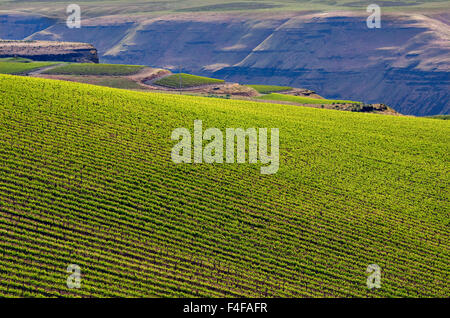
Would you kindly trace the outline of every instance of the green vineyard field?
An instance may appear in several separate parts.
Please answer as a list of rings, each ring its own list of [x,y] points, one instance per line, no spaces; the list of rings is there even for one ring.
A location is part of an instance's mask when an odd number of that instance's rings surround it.
[[[285,86],[267,85],[245,85],[252,88],[253,88],[257,91],[262,94],[267,94],[275,92],[283,91],[287,91],[293,89],[292,87]]]
[[[4,75],[0,77],[0,296],[91,297],[95,296],[204,297],[448,297],[450,293],[449,167],[450,123],[444,120],[345,112],[277,104],[130,91],[69,82]],[[176,164],[171,161],[171,132],[178,127],[192,128],[195,119],[202,119],[203,127],[232,128],[266,127],[280,128],[280,169],[275,175],[260,175],[258,164]],[[366,267],[374,262],[382,269],[381,288],[371,290],[366,287]],[[69,264],[79,264],[82,274],[81,289],[69,289],[66,285]]]
[[[86,63],[74,63],[60,66],[44,71],[43,74],[60,75],[105,75],[116,76],[131,75],[136,73],[145,67],[144,66],[130,65],[103,64]]]
[[[172,88],[179,88],[181,83],[181,88],[186,88],[204,85],[213,84],[217,84],[224,83],[224,80],[205,77],[188,74],[180,73],[182,74],[175,74],[167,76],[161,79],[155,80],[154,84],[161,86]],[[181,81],[180,79],[181,76]]]
[[[0,61],[0,74],[20,74],[32,71],[37,69],[55,64],[54,62],[12,62],[10,61],[5,59],[5,61]]]
[[[360,102],[344,100],[340,100],[320,99],[307,97],[299,96],[288,95],[276,93],[271,93],[266,95],[264,95],[257,98],[264,100],[280,101],[284,101],[291,102],[302,104],[359,104]]]
[[[125,77],[113,76],[98,76],[66,75],[62,75],[58,76],[58,80],[59,79],[95,85],[108,87],[125,89],[134,90],[138,90],[143,88],[139,84],[132,80]]]

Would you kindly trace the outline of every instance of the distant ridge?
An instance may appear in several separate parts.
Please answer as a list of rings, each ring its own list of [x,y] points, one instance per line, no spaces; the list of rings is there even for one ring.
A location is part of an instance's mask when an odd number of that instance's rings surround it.
[[[29,58],[36,61],[58,61],[67,62],[90,63],[98,63],[99,61],[96,48],[92,45],[87,43],[73,42],[47,41],[27,41],[5,40],[0,40],[0,58],[9,57],[17,57]]]

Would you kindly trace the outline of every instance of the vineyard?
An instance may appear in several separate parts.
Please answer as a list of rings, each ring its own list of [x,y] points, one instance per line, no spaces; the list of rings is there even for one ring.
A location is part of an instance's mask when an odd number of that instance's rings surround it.
[[[4,61],[0,61],[0,74],[20,74],[39,69],[43,67],[49,66],[54,64],[56,63],[48,62],[12,62],[8,60]]]
[[[201,297],[450,297],[449,169],[450,123],[444,120],[357,113],[275,104],[122,90],[77,83],[6,75],[0,75],[0,296],[90,297],[94,296]],[[201,119],[205,127],[275,127],[280,129],[280,169],[275,175],[261,175],[256,164],[175,164],[170,160],[172,130],[179,127],[191,129],[194,119]],[[381,289],[367,289],[366,267],[374,263],[381,267]],[[69,289],[66,283],[70,263],[81,267],[81,288]]]
[[[113,76],[88,76],[66,75],[57,75],[56,78],[62,80],[70,81],[89,84],[109,87],[114,88],[118,88],[134,90],[138,90],[143,88],[139,84],[125,77]]]
[[[82,63],[74,63],[60,66],[44,71],[43,74],[58,75],[105,75],[116,76],[131,75],[136,73],[140,70],[144,68],[144,66],[130,65],[106,64]]]
[[[339,100],[321,99],[299,96],[295,96],[276,93],[272,93],[258,97],[259,99],[277,101],[284,101],[297,103],[302,104],[356,104],[360,102],[358,102],[345,100]]]
[[[154,84],[170,88],[179,88],[181,84],[181,88],[188,88],[203,85],[224,83],[224,80],[217,79],[199,76],[188,74],[181,73],[179,74],[175,74],[167,76],[161,79],[155,80]]]
[[[275,92],[286,91],[293,89],[294,88],[286,86],[266,85],[245,85],[254,89],[258,92],[262,94],[267,94]]]
[[[436,115],[434,116],[430,116],[427,118],[437,119],[446,120],[450,120],[450,115]]]

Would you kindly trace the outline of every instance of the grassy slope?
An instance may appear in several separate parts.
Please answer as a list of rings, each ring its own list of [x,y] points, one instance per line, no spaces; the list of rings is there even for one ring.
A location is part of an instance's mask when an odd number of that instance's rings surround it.
[[[76,82],[89,84],[109,87],[113,88],[130,89],[144,89],[138,83],[125,77],[111,76],[95,76],[97,75],[88,76],[64,75],[60,75],[56,78],[63,80],[72,81]]]
[[[426,118],[438,119],[445,120],[450,120],[450,115],[437,115],[433,116],[430,116]]]
[[[209,84],[213,84],[224,83],[224,80],[205,77],[188,74],[181,73],[181,87],[186,88],[204,85]],[[169,76],[168,76],[154,82],[154,84],[166,87],[173,88],[180,88],[180,74],[174,74]]]
[[[268,94],[274,92],[291,90],[292,88],[293,87],[284,86],[266,85],[245,85],[255,89],[257,91],[262,94]]]
[[[12,62],[6,61],[4,62],[0,61],[0,74],[19,74],[31,71],[47,66],[55,64],[56,63],[50,62],[32,62],[28,63],[20,62]]]
[[[19,57],[10,57],[6,58],[0,58],[0,62],[14,62],[25,63],[34,62],[31,59]]]
[[[0,295],[137,296],[449,296],[449,164],[450,126],[448,121],[417,118],[383,116],[250,102],[126,91],[67,82],[8,76],[0,76],[0,107],[0,251]],[[202,119],[205,127],[280,127],[281,166],[279,173],[262,177],[256,165],[175,165],[170,161],[171,133],[175,127],[192,127],[193,119]],[[382,269],[382,289],[370,291],[365,285],[367,264],[379,264]],[[66,286],[66,267],[72,263],[82,266],[82,288],[69,290]]]
[[[265,100],[282,101],[286,101],[293,102],[301,104],[328,104],[339,103],[343,104],[352,103],[359,103],[359,102],[343,100],[337,100],[321,99],[313,98],[298,96],[288,95],[275,93],[271,93],[257,98]]]
[[[66,75],[108,75],[113,76],[128,75],[135,74],[145,66],[128,65],[114,64],[104,64],[82,63],[75,63],[57,67],[43,72],[43,74]]]

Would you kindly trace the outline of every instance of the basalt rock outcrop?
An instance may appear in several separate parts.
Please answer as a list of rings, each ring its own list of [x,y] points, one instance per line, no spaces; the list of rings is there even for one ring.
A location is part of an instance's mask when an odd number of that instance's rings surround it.
[[[85,43],[71,42],[47,41],[18,41],[4,40],[0,42],[0,57],[22,57],[31,59],[35,61],[56,61],[67,62],[90,63],[98,63],[99,61],[96,48],[90,44]]]

